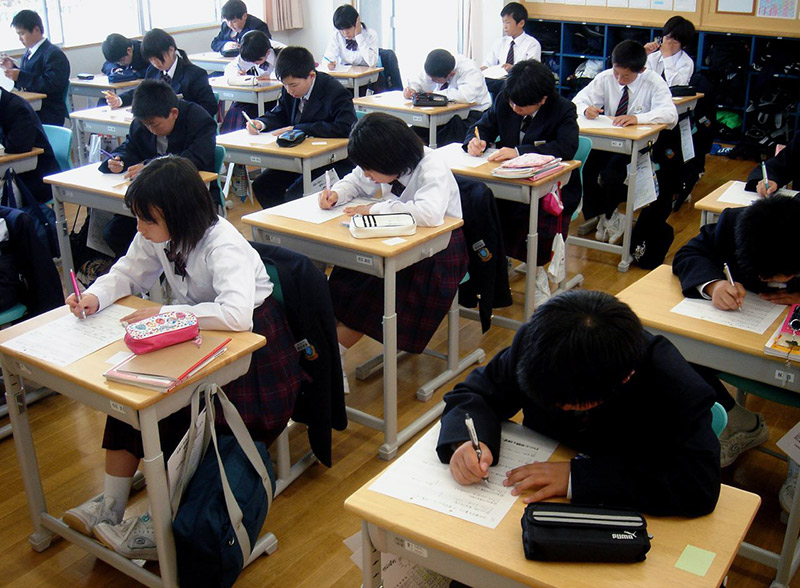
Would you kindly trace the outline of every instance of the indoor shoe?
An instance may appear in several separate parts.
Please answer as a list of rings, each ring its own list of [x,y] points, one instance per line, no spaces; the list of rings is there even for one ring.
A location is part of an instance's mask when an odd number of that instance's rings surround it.
[[[138,517],[132,517],[116,525],[102,523],[95,526],[94,531],[94,536],[110,549],[123,556],[130,559],[158,560],[152,519],[148,513]]]
[[[747,450],[758,446],[766,442],[769,438],[769,431],[765,423],[763,416],[759,413],[754,413],[758,420],[757,424],[754,430],[750,431],[737,431],[731,432],[724,430],[719,439],[721,451],[720,456],[720,461],[721,467],[726,467],[730,465],[738,458],[740,454]]]
[[[785,512],[789,513],[793,502],[797,479],[797,476],[791,476],[785,480],[779,491],[779,502],[781,507]]]
[[[597,222],[596,229],[596,233],[595,237],[597,241],[603,242],[607,240],[607,227],[609,220],[604,215],[600,215]]]
[[[625,215],[615,210],[611,217],[608,221],[606,227],[606,234],[608,244],[617,245],[622,241],[624,235],[625,225]]]
[[[121,516],[112,510],[115,502],[114,498],[110,497],[106,499],[102,495],[71,509],[65,512],[62,518],[63,522],[71,528],[87,536],[91,536],[96,525],[103,523],[114,525],[118,524]]]

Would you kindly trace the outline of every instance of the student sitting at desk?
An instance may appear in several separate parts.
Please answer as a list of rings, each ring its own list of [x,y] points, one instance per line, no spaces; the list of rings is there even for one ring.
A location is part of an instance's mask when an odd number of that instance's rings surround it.
[[[601,72],[582,90],[573,99],[579,115],[593,120],[603,113],[612,117],[614,126],[624,127],[637,124],[664,123],[670,128],[674,127],[678,119],[677,111],[667,84],[657,73],[645,68],[646,54],[642,45],[632,40],[625,40],[618,44],[612,52],[612,69]],[[626,197],[625,179],[627,166],[630,162],[629,156],[593,150],[585,163],[583,171],[583,212],[586,220],[599,216],[597,227],[597,240],[616,244],[623,238],[625,224],[624,216],[616,208]]]
[[[171,86],[176,94],[181,94],[184,100],[196,103],[203,108],[214,118],[217,114],[217,101],[209,84],[206,71],[191,63],[184,50],[178,49],[172,36],[160,29],[153,29],[144,36],[142,43],[142,56],[150,62],[145,74],[146,79],[162,80]],[[107,103],[113,108],[131,105],[134,94],[132,89],[117,96],[110,92],[106,93]]]
[[[800,221],[800,199],[776,196],[762,199],[744,208],[728,208],[722,212],[717,223],[704,225],[698,234],[675,254],[672,271],[679,277],[684,297],[709,299],[715,307],[724,310],[735,310],[740,306],[748,291],[758,294],[762,298],[778,304],[800,303],[800,257],[796,254],[794,240]],[[728,412],[728,425],[720,436],[722,468],[732,464],[742,452],[762,444],[769,439],[769,432],[761,415],[749,411],[735,401],[710,369],[699,366],[694,366],[717,391],[717,400]],[[791,496],[785,497],[788,480],[780,494],[781,505],[791,505]],[[727,262],[730,278],[725,275],[724,266]],[[793,483],[794,475],[788,476]]]
[[[665,337],[649,335],[630,308],[610,295],[593,291],[571,290],[548,300],[518,332],[510,347],[499,353],[484,367],[475,368],[465,381],[446,394],[437,451],[442,462],[449,463],[452,476],[461,484],[479,483],[499,457],[501,422],[523,410],[523,424],[584,454],[565,462],[532,463],[507,472],[504,483],[514,496],[532,490],[522,498],[525,504],[563,496],[577,503],[625,506],[659,516],[701,516],[714,510],[720,491],[719,446],[711,425],[711,408],[715,400],[713,392]],[[480,463],[464,424],[467,413],[474,422],[482,452]]]
[[[52,199],[52,186],[43,182],[44,177],[62,171],[59,165],[39,119],[30,104],[22,98],[0,87],[0,142],[5,148],[5,154],[26,153],[37,147],[43,149],[44,153],[38,156],[36,168],[30,171],[18,174],[17,178],[29,189],[36,200],[41,203],[46,203]]]
[[[166,154],[180,155],[190,160],[200,170],[214,172],[214,153],[216,141],[216,123],[199,105],[179,99],[168,85],[160,81],[147,79],[135,91],[132,111],[134,118],[126,140],[113,151],[114,158],[104,161],[99,168],[104,173],[125,173],[125,178],[135,178],[148,161]],[[118,259],[125,254],[136,233],[136,219],[116,214],[104,229],[104,238]],[[216,182],[211,182],[211,201],[215,204],[220,202],[219,189]]]
[[[503,29],[503,36],[493,45],[480,69],[485,71],[488,67],[500,65],[508,72],[514,64],[524,60],[533,59],[541,62],[541,45],[537,39],[525,33],[524,28],[528,18],[528,12],[523,4],[516,2],[510,2],[502,8],[500,13]],[[502,89],[503,79],[487,79],[486,84],[493,97]]]
[[[273,287],[259,255],[230,223],[217,215],[196,167],[185,157],[164,157],[153,162],[136,177],[125,195],[125,203],[136,216],[139,230],[127,254],[77,300],[72,293],[66,301],[75,316],[92,315],[121,298],[157,286],[160,274],[165,275],[173,297],[169,304],[139,309],[123,319],[131,323],[165,311],[184,311],[196,314],[201,329],[240,331],[251,330],[266,337],[270,344],[254,352],[248,373],[224,387],[227,394],[236,405],[252,436],[268,445],[277,438],[290,418],[302,376],[297,351],[280,304],[271,296]],[[132,480],[144,451],[140,432],[124,422],[107,416],[103,445],[106,450],[106,472],[103,495],[65,512],[64,522],[84,535],[93,536],[124,557],[139,559],[157,559],[152,522],[148,515],[122,520]],[[188,428],[189,418],[188,407],[158,422],[163,454],[169,457]]]
[[[306,48],[296,46],[283,48],[277,58],[275,72],[283,85],[283,89],[277,104],[271,111],[247,124],[246,128],[252,135],[269,130],[276,136],[293,129],[301,130],[309,136],[327,138],[346,138],[356,121],[351,92],[328,74],[316,71],[313,56]],[[253,182],[253,191],[262,207],[267,208],[302,196],[302,177],[297,173],[269,169],[260,174]],[[353,169],[351,164],[346,160],[335,164],[315,170],[312,176],[317,177],[327,169],[334,167],[341,176]]]
[[[37,114],[42,124],[63,126],[68,114],[66,104],[66,97],[69,86],[70,64],[63,51],[44,37],[44,28],[41,17],[33,10],[21,10],[12,18],[11,25],[26,49],[18,68],[11,58],[4,56],[0,64],[5,71],[5,76],[14,81],[15,88],[26,91],[46,94],[41,107]]]
[[[435,152],[424,146],[418,136],[399,118],[383,113],[369,113],[358,122],[350,135],[348,146],[349,157],[357,167],[353,172],[320,194],[319,205],[325,209],[348,202],[357,197],[372,197],[379,189],[383,198],[374,204],[344,207],[343,212],[350,216],[357,214],[410,213],[419,226],[437,226],[443,224],[445,216],[461,218],[462,212],[459,191],[455,179],[444,161]],[[467,270],[468,257],[461,228],[453,231],[448,248],[397,273],[396,305],[398,320],[398,348],[415,354],[423,351],[446,314]],[[378,341],[383,340],[382,320],[383,280],[352,270],[335,267],[331,273],[329,283],[336,317],[343,372],[346,352],[365,334]],[[346,372],[343,378],[348,391]]]
[[[109,82],[121,82],[144,78],[149,63],[142,53],[142,40],[130,39],[120,34],[114,33],[107,36],[102,45],[102,50],[105,60],[101,71],[108,76]]]
[[[333,23],[336,30],[329,43],[323,57],[327,62],[328,70],[334,70],[338,64],[376,67],[378,63],[378,39],[377,32],[363,24],[358,13],[352,5],[342,5],[336,9],[333,15]]]
[[[424,71],[416,80],[411,80],[403,92],[405,98],[410,99],[418,92],[433,92],[445,95],[451,102],[475,103],[465,119],[455,116],[447,123],[437,128],[437,144],[441,146],[455,142],[461,142],[468,127],[477,122],[483,113],[491,106],[492,100],[486,85],[486,81],[476,63],[472,60],[460,55],[456,57],[444,49],[437,49],[430,52],[425,60]],[[422,135],[427,138],[428,134],[426,129]]]
[[[676,15],[667,20],[662,31],[663,36],[661,42],[655,41],[643,45],[648,55],[646,65],[647,69],[653,71],[664,79],[669,86],[689,85],[694,69],[694,61],[684,50],[693,40],[695,33],[695,28],[691,21]]]
[[[750,191],[757,191],[762,197],[772,193],[791,182],[794,190],[800,190],[800,133],[796,133],[788,145],[775,156],[769,159],[765,163],[767,173],[766,186],[762,174],[762,170],[759,165],[753,169],[747,179],[746,189]]]
[[[223,20],[219,33],[211,42],[211,49],[226,55],[235,55],[239,52],[242,39],[248,32],[255,30],[263,32],[269,39],[271,36],[268,25],[256,17],[247,13],[246,4],[240,0],[229,0],[222,6],[221,15]]]
[[[557,92],[553,73],[539,61],[525,60],[513,65],[506,79],[504,87],[493,104],[467,133],[463,146],[471,156],[479,156],[499,136],[498,151],[488,157],[490,161],[504,161],[526,153],[542,153],[571,161],[578,147],[578,129],[575,105]],[[498,210],[502,219],[504,239],[507,254],[516,259],[527,261],[528,205],[506,201],[498,201]],[[537,262],[542,266],[549,261],[552,242],[558,229],[558,218],[544,212],[540,202]],[[581,197],[581,188],[577,173],[562,190],[563,208],[561,232],[566,239],[572,213],[577,207]],[[549,286],[544,271],[537,268],[537,289],[549,296]]]

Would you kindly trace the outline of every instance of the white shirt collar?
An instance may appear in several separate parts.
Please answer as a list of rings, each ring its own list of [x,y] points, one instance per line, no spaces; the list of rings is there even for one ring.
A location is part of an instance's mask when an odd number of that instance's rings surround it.
[[[306,100],[309,100],[315,84],[316,82],[316,77],[315,77],[308,91],[302,98]]]
[[[45,41],[47,39],[43,37],[40,41],[33,46],[28,49],[28,57],[30,58],[38,49]]]
[[[174,62],[170,68],[166,73],[169,75],[171,79],[174,79],[174,77],[178,62],[181,56],[177,55],[176,54],[176,58]]]

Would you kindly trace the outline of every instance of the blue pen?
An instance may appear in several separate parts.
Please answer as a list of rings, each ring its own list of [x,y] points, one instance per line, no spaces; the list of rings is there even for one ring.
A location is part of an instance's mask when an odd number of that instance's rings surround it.
[[[765,192],[768,191],[769,187],[769,179],[767,173],[766,167],[764,162],[762,161],[761,163],[762,177],[764,185],[765,191]]]
[[[326,56],[323,56],[323,59],[329,62],[332,62],[332,60]]]
[[[100,150],[101,154],[105,156],[110,159],[114,159],[116,156],[113,154],[108,152],[101,148]]]

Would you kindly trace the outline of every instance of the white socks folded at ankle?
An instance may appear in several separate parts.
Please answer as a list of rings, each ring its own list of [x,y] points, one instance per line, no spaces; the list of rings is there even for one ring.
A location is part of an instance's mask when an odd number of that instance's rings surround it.
[[[345,360],[348,348],[339,343],[339,347],[341,363],[343,377],[344,391],[345,395],[350,393],[348,380],[345,368]]]

